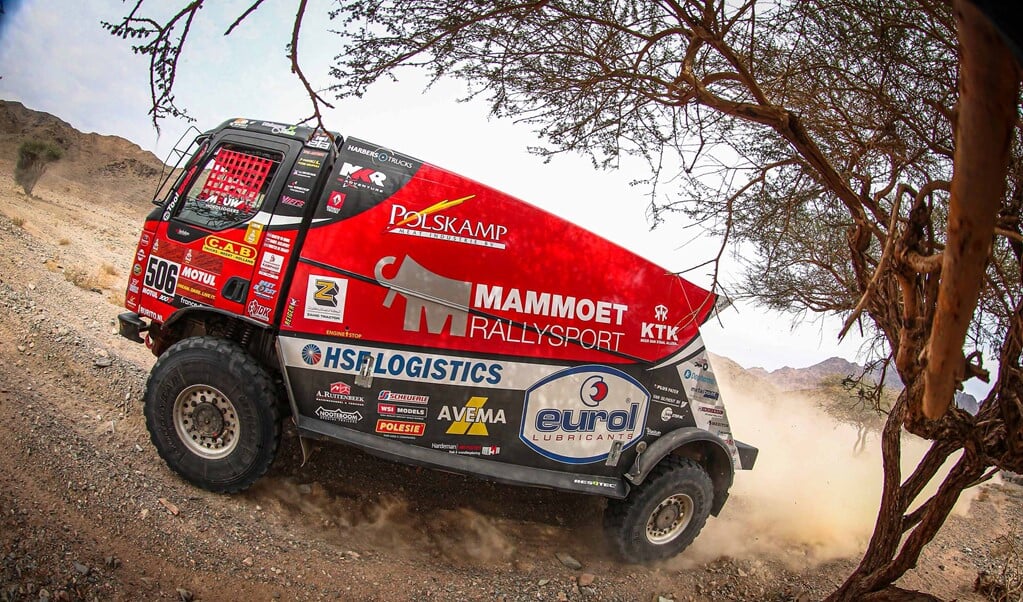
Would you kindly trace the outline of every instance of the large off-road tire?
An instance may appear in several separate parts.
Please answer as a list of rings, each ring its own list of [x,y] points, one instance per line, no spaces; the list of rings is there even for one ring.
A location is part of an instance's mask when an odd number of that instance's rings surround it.
[[[239,346],[228,340],[205,336],[185,339],[171,346],[156,362],[148,380],[144,400],[144,412],[151,439],[159,454],[173,470],[195,485],[214,492],[233,493],[247,488],[266,472],[274,460],[281,437],[281,419],[275,394],[276,388],[267,371]]]
[[[640,485],[634,488],[624,500],[609,500],[604,516],[605,531],[617,552],[627,561],[644,562],[672,557],[690,545],[704,526],[713,502],[713,484],[705,469],[694,460],[670,456],[660,462]]]

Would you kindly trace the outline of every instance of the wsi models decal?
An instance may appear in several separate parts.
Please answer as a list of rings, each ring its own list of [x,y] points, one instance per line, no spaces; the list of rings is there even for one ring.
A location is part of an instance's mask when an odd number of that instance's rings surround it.
[[[634,378],[616,369],[599,365],[584,365],[560,371],[537,382],[526,391],[520,438],[525,444],[541,455],[556,461],[572,464],[590,463],[605,460],[613,444],[619,440],[625,449],[639,442],[643,435],[650,401],[650,393]]]
[[[304,317],[307,319],[340,323],[343,322],[346,302],[348,280],[328,276],[310,275],[308,280],[306,300],[304,308]]]
[[[484,407],[489,399],[485,397],[474,396],[463,406],[452,406],[446,405],[442,407],[437,417],[438,420],[452,422],[445,434],[456,435],[489,436],[487,424],[506,424],[506,417],[503,409],[494,410]]]

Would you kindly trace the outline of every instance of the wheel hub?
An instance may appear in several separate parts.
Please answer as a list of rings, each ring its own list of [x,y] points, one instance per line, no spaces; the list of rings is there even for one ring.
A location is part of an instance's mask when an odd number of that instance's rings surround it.
[[[240,422],[235,408],[229,398],[216,388],[203,385],[192,385],[181,391],[176,398],[173,411],[173,418],[175,429],[180,440],[189,451],[204,458],[217,459],[227,456],[237,447],[240,433]]]
[[[217,437],[220,433],[224,425],[224,419],[223,415],[217,407],[210,403],[201,403],[194,408],[192,412],[192,419],[196,431],[203,437]]]
[[[652,511],[646,525],[646,534],[649,541],[654,544],[665,544],[674,540],[685,530],[692,518],[694,511],[694,502],[688,495],[680,493],[671,496],[660,502]]]

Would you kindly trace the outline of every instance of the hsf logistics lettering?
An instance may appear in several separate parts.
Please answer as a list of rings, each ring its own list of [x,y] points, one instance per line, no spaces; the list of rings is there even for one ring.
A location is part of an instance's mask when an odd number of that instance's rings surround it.
[[[372,374],[376,376],[404,377],[454,383],[497,384],[501,382],[503,365],[462,359],[408,356],[328,346],[323,354],[322,365],[327,368],[349,371],[358,370],[368,362],[372,362]]]

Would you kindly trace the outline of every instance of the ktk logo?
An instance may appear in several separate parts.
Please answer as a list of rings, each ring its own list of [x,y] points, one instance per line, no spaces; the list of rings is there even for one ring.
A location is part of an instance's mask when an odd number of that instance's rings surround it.
[[[657,323],[641,322],[641,342],[645,343],[668,344],[677,344],[679,341],[678,336],[679,326],[671,326],[664,323],[667,319],[668,315],[668,308],[661,304],[654,307],[654,317]]]

